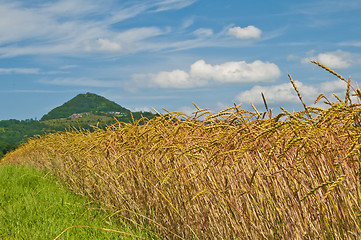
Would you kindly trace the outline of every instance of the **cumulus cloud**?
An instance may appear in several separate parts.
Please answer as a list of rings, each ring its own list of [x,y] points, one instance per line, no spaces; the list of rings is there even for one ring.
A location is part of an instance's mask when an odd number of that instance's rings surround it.
[[[249,90],[244,91],[238,94],[235,99],[238,103],[243,103],[247,104],[251,102],[256,105],[263,105],[263,100],[260,93],[263,93],[265,97],[268,104],[274,104],[285,105],[289,104],[300,103],[300,101],[291,83],[285,83],[283,84],[274,85],[268,86],[255,86]],[[347,84],[343,81],[339,80],[335,80],[312,85],[303,83],[299,81],[294,81],[301,94],[303,99],[308,105],[312,105],[317,96],[322,93],[322,94],[330,96],[333,92],[341,98],[344,96]]]
[[[189,88],[197,86],[201,86],[202,85],[196,82],[193,82],[189,75],[189,74],[184,71],[180,70],[173,70],[175,71],[167,72],[163,71],[156,74],[137,74],[133,75],[133,79],[137,84],[140,87],[151,87],[172,88]]]
[[[177,111],[185,114],[189,116],[193,115],[194,112],[198,110],[194,107],[186,106],[181,106],[183,107],[179,107],[177,110]]]
[[[353,56],[351,53],[340,50],[336,50],[338,51],[330,52],[320,53],[316,56],[313,56],[303,59],[303,62],[309,62],[310,60],[314,60],[319,62],[324,65],[330,68],[340,69],[352,67],[351,66],[353,63]]]
[[[317,59],[323,64],[332,68],[346,68],[350,67],[351,64],[350,59],[351,54],[341,51],[336,51],[338,52],[330,53],[322,53],[318,55]]]
[[[227,62],[219,65],[215,65],[207,64],[204,60],[200,60],[191,65],[191,70],[190,72],[192,77],[198,79],[210,79],[222,83],[234,83],[257,82],[268,82],[273,80],[279,77],[281,73],[280,70],[276,64],[257,60],[251,63],[246,63],[245,61],[233,62]]]
[[[235,37],[239,39],[258,39],[261,37],[262,31],[256,27],[251,25],[244,28],[238,27],[233,27],[228,30],[228,35],[234,36]]]
[[[261,96],[261,92],[264,94],[268,103],[294,103],[299,101],[297,94],[294,89],[291,83],[286,83],[282,84],[269,86],[255,86],[251,89],[240,93],[236,98],[236,102],[247,103],[251,102],[255,104],[263,104],[263,100]],[[304,97],[313,96],[317,95],[317,91],[314,87],[305,85],[299,81],[295,81],[296,86],[300,89],[302,95],[305,94]]]
[[[338,79],[339,80],[330,81],[322,83],[319,86],[320,91],[322,91],[328,93],[337,93],[345,90],[348,84],[343,81]]]
[[[258,60],[251,63],[246,63],[245,61],[233,62],[228,62],[217,65],[212,65],[207,63],[203,60],[198,60],[190,66],[190,70],[187,72],[179,69],[168,72],[163,71],[155,74],[139,74],[133,75],[133,79],[139,87],[149,87],[172,88],[189,88],[198,87],[215,84],[239,83],[262,82],[270,82],[278,78],[281,74],[280,70],[276,64],[267,62],[263,62]]]

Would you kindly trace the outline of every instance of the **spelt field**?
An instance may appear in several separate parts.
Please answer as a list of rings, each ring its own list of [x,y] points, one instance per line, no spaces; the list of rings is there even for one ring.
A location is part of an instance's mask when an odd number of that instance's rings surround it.
[[[73,131],[51,134],[30,140],[15,151],[5,156],[2,162],[25,164],[52,171],[75,191],[89,196],[95,201],[111,210],[114,216],[139,226],[152,226],[160,239],[361,239],[361,194],[360,190],[361,164],[361,91],[352,87],[351,79],[345,79],[332,70],[318,63],[313,62],[347,83],[346,97],[335,96],[334,102],[321,94],[315,102],[325,101],[327,109],[306,106],[290,75],[291,81],[304,107],[304,111],[292,112],[284,111],[274,117],[265,100],[267,111],[261,112],[256,109],[252,112],[244,110],[238,105],[215,114],[205,109],[198,109],[194,116],[189,117],[182,113],[168,113],[148,121],[144,119],[133,123],[116,123],[106,128],[93,131]]]

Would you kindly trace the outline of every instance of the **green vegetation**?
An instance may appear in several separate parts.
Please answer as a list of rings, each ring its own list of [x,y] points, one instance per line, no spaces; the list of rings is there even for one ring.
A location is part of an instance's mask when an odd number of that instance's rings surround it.
[[[44,116],[40,121],[31,119],[23,120],[19,121],[14,119],[0,121],[0,159],[8,152],[14,149],[22,142],[31,137],[38,135],[44,135],[52,132],[63,131],[70,128],[84,129],[93,130],[92,126],[96,126],[104,128],[105,126],[113,124],[117,121],[124,122],[132,122],[133,120],[137,120],[143,117],[150,119],[154,117],[152,113],[148,112],[132,112],[129,110],[122,107],[115,103],[95,94],[90,93],[80,94],[75,97],[61,106],[54,109]]]
[[[75,97],[69,101],[60,106],[55,108],[41,118],[41,120],[47,120],[54,119],[67,118],[73,114],[90,113],[102,114],[106,114],[110,112],[118,112],[125,115],[130,115],[130,111],[107,99],[101,96],[95,94],[89,93],[84,94],[80,94]]]
[[[8,152],[15,149],[17,146],[17,144],[13,144],[1,141],[0,142],[0,159]]]
[[[0,168],[0,239],[12,239],[43,240],[55,239],[58,235],[60,239],[128,239],[143,239],[147,237],[145,233],[141,233],[125,227],[116,219],[101,209],[88,198],[82,197],[71,192],[63,185],[56,181],[53,176],[43,171],[39,171],[29,167],[22,166],[2,165]],[[59,235],[68,228],[70,228],[60,236]],[[134,237],[140,235],[140,238]]]
[[[42,122],[37,121],[32,119],[19,121],[20,120],[11,119],[9,120],[4,120],[0,121],[0,158],[9,151],[14,149],[18,146],[20,142],[26,139],[35,135],[40,135],[51,131],[49,127]],[[53,130],[58,130],[57,128]]]
[[[100,127],[104,128],[109,125],[116,123],[117,121],[122,122],[128,123],[133,121],[134,118],[135,122],[143,117],[149,119],[153,118],[155,116],[149,112],[132,112],[131,115],[123,115],[115,116],[111,114],[104,114],[100,115],[98,114],[88,113],[82,117],[75,118],[57,119],[46,120],[41,122],[45,124],[52,129],[58,129],[58,131],[62,131],[65,127],[69,128],[69,126],[79,129],[85,129],[92,130],[94,126],[98,125]]]

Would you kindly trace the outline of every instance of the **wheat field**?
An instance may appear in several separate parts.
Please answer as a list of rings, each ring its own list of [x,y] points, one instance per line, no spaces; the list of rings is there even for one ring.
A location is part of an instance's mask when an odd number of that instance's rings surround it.
[[[266,112],[260,112],[255,107],[253,112],[243,110],[240,105],[229,108],[215,114],[207,109],[198,109],[192,117],[176,112],[169,112],[150,120],[144,119],[131,123],[116,123],[104,129],[94,127],[94,131],[70,131],[63,133],[55,133],[31,139],[16,150],[6,155],[1,163],[26,164],[51,171],[78,193],[90,196],[93,200],[107,208],[122,221],[142,227],[149,225],[160,239],[361,239],[361,194],[360,190],[361,158],[361,90],[353,88],[352,83],[320,63],[313,62],[347,83],[346,95],[343,99],[335,95],[335,101],[331,101],[321,94],[314,102],[325,101],[327,108],[309,107],[304,103],[295,83],[290,79],[304,107],[304,111],[290,112],[284,110],[274,117],[265,100]]]

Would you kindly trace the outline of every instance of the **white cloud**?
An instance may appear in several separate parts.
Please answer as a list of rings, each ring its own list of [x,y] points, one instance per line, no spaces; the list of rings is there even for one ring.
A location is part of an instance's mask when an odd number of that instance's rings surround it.
[[[37,74],[39,73],[39,69],[37,68],[0,68],[0,74]]]
[[[156,27],[144,27],[142,28],[135,28],[131,29],[115,34],[110,33],[108,38],[102,38],[96,39],[86,40],[85,39],[83,49],[89,52],[95,51],[112,52],[116,52],[129,53],[148,49],[150,47],[143,43],[146,39],[158,36],[166,33],[170,30],[166,29],[164,31]]]
[[[40,6],[43,10],[52,15],[59,16],[71,16],[69,15],[75,16],[79,16],[80,14],[95,13],[102,9],[97,5],[95,1],[83,0],[62,0],[52,3],[48,3]]]
[[[340,50],[339,50],[335,52],[333,52],[323,53],[319,54],[317,58],[319,61],[321,63],[331,68],[346,68],[350,67],[351,63],[351,54]]]
[[[172,10],[176,10],[187,7],[196,2],[196,0],[160,0],[138,1],[112,1],[78,0],[38,1],[30,3],[26,1],[14,0],[10,1],[0,1],[0,57],[3,58],[24,55],[44,55],[51,54],[77,56],[92,53],[115,54],[120,55],[145,51],[176,51],[201,47],[222,47],[241,46],[233,40],[225,37],[228,30],[233,31],[227,28],[216,35],[211,28],[203,28],[197,29],[191,34],[184,32],[189,30],[188,26],[194,21],[194,17],[185,20],[183,28],[177,31],[167,26],[161,27],[125,28],[123,24],[121,30],[116,24],[143,14]],[[251,25],[243,29],[239,28],[243,34],[238,35],[242,38],[259,38],[260,30]],[[168,35],[172,33],[171,39],[162,36]],[[234,33],[238,32],[237,27],[233,29]]]
[[[263,100],[260,93],[263,93],[266,99],[268,105],[276,104],[282,106],[289,104],[300,103],[298,96],[291,83],[285,83],[281,84],[269,86],[255,86],[249,90],[241,92],[236,96],[235,101],[239,103],[249,104],[251,102],[256,105],[263,105]],[[344,81],[339,80],[335,80],[312,85],[303,83],[299,81],[295,81],[295,83],[300,92],[303,99],[307,105],[313,105],[314,100],[322,93],[326,96],[331,97],[331,102],[333,98],[331,93],[334,93],[341,98],[344,98],[347,85]]]
[[[191,65],[191,69],[190,73],[193,78],[208,79],[212,79],[217,82],[224,83],[233,83],[256,82],[267,82],[272,81],[280,76],[281,72],[276,64],[267,62],[263,62],[258,60],[251,63],[246,63],[245,61],[233,62],[227,62],[219,65],[215,65],[207,64],[204,60],[200,60]]]
[[[73,65],[75,64],[71,65],[65,65],[58,68],[61,69],[63,70],[76,68],[79,66],[77,65]]]
[[[66,93],[74,91],[75,90],[68,91],[70,90],[45,90],[23,89],[20,89],[16,90],[0,90],[1,93],[63,93],[67,92]]]
[[[52,21],[47,21],[48,26],[44,24],[44,21],[49,20],[46,16],[39,15],[34,11],[26,11],[22,9],[20,5],[15,3],[0,3],[0,33],[1,31],[0,40],[0,44],[7,43],[21,39],[35,37],[42,35],[47,31],[49,25],[52,25]],[[41,26],[38,30],[38,26]]]
[[[103,51],[110,51],[112,52],[117,51],[121,51],[122,49],[122,47],[120,43],[110,41],[109,39],[100,38],[97,42],[99,43],[99,49]]]
[[[131,109],[133,112],[154,112],[151,108],[146,106],[141,106],[143,107],[135,107]]]
[[[195,35],[199,37],[209,37],[213,35],[214,34],[212,29],[206,28],[200,28],[196,30],[192,33]]]
[[[330,81],[322,83],[319,86],[320,91],[321,91],[329,93],[335,93],[346,90],[347,84],[347,83],[343,81],[338,79],[339,80]]]
[[[167,72],[163,71],[156,74],[137,74],[133,75],[133,81],[135,81],[136,85],[140,87],[149,87],[172,88],[190,88],[205,85],[192,80],[187,72],[180,70],[173,70],[175,71]]]
[[[42,79],[37,82],[39,82],[45,84],[53,85],[68,86],[77,86],[98,87],[104,87],[106,88],[111,87],[109,88],[116,87],[121,87],[123,86],[121,82],[119,81],[105,81],[94,79],[81,77],[79,78],[75,78],[69,77],[71,78],[57,78],[49,80],[50,79]]]
[[[169,29],[164,30],[154,27],[137,28],[125,30],[122,33],[111,25],[148,12],[156,12],[182,8],[193,4],[196,0],[152,0],[140,3],[136,1],[131,3],[116,3],[112,1],[61,0],[59,1],[43,1],[36,3],[29,4],[25,1],[13,0],[0,2],[0,57],[11,57],[20,55],[39,54],[47,54],[78,55],[84,51],[105,52],[124,52],[128,53],[145,50],[153,50],[152,47],[142,42],[143,40],[169,32]]]
[[[258,39],[261,37],[262,31],[256,27],[254,26],[248,26],[244,28],[238,27],[233,27],[228,30],[228,34],[235,37],[239,39]]]
[[[198,0],[160,0],[162,1],[157,1],[153,4],[151,4],[152,8],[156,8],[152,11],[156,12],[165,11],[173,9],[173,10],[180,9],[184,8],[196,2]]]
[[[338,51],[330,52],[320,53],[316,56],[313,56],[305,58],[302,62],[309,62],[310,60],[314,60],[319,62],[324,65],[330,68],[340,69],[352,67],[351,66],[353,63],[353,58],[354,58],[352,54],[348,52],[340,50],[336,50]]]
[[[292,54],[291,54],[289,55],[288,55],[286,59],[288,60],[286,61],[299,61],[300,59],[300,57]]]
[[[188,116],[192,116],[194,115],[194,111],[195,112],[198,110],[194,107],[187,106],[183,106],[177,109],[179,110],[176,111],[186,114]]]
[[[126,31],[119,33],[116,35],[116,39],[126,42],[131,42],[138,41],[157,36],[167,33],[169,30],[162,31],[160,28],[156,27],[144,27],[140,28],[136,28],[130,29]]]
[[[338,45],[343,46],[350,46],[357,47],[361,47],[361,42],[357,41],[344,41],[346,42],[342,42]]]
[[[215,84],[239,83],[260,82],[268,82],[273,81],[279,77],[281,73],[280,70],[276,64],[267,62],[263,62],[258,60],[251,63],[246,63],[245,61],[233,62],[228,62],[218,65],[207,64],[204,60],[198,60],[190,66],[190,71],[188,72],[181,70],[175,70],[168,72],[163,71],[156,74],[139,74],[133,75],[133,81],[140,87],[180,88],[189,88],[198,87]]]
[[[194,24],[194,17],[192,17],[185,19],[182,23],[182,29],[185,29],[189,27]]]
[[[263,104],[263,100],[261,96],[262,91],[266,99],[267,103],[295,103],[299,101],[297,94],[294,89],[291,83],[286,83],[284,84],[275,85],[269,86],[255,86],[251,89],[241,93],[236,97],[236,101],[242,103],[249,103],[251,102],[255,104]],[[298,87],[303,97],[316,96],[317,98],[317,91],[314,87],[305,85],[299,81],[295,81],[296,86]]]

